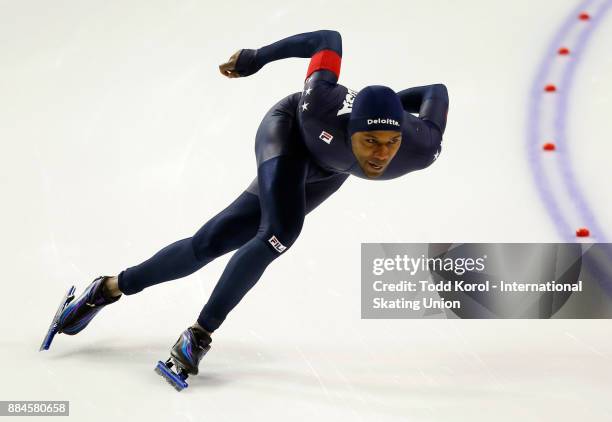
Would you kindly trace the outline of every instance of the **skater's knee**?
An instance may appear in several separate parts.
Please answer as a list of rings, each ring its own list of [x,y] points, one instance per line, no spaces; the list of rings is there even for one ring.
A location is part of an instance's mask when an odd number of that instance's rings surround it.
[[[216,255],[217,251],[213,242],[209,235],[201,235],[195,234],[192,238],[191,242],[194,255],[198,261],[203,261],[211,258],[208,257]]]
[[[200,261],[204,261],[208,262],[216,258],[240,247],[254,236],[260,221],[258,200],[256,196],[249,193],[244,193],[231,205],[226,209],[210,220],[201,228],[196,233],[192,238],[192,245],[195,256]]]
[[[208,261],[224,254],[230,250],[224,241],[223,228],[214,222],[209,222],[200,229],[192,238],[192,246],[195,257],[200,261]]]
[[[262,227],[260,229],[257,236],[269,244],[278,252],[283,252],[288,249],[294,244],[302,230],[303,223],[303,219],[299,219],[294,221],[286,223],[277,223]]]

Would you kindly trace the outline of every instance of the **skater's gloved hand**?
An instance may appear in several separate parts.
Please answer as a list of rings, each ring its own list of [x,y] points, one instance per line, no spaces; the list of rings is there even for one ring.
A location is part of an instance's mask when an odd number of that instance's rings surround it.
[[[257,65],[256,60],[257,50],[247,49],[241,49],[232,54],[228,61],[220,65],[219,68],[221,74],[229,78],[245,77],[255,73],[262,67]]]

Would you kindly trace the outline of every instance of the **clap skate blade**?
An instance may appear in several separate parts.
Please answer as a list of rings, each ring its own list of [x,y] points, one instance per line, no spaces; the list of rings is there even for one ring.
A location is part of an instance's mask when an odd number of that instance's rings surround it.
[[[159,360],[155,368],[155,372],[161,376],[172,386],[178,391],[188,387],[186,380],[188,376],[187,372],[182,368],[174,363],[170,357],[165,363]],[[172,366],[176,366],[178,372],[171,370]]]
[[[52,342],[54,337],[58,330],[58,321],[63,311],[74,298],[75,286],[71,286],[63,297],[61,302],[50,325],[49,329],[40,347],[39,351],[48,350]]]

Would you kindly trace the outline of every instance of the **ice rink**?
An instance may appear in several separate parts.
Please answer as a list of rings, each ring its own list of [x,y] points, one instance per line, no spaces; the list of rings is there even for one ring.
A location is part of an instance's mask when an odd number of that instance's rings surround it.
[[[364,242],[558,242],[575,240],[574,230],[585,225],[592,231],[587,241],[609,241],[612,236],[611,164],[612,142],[612,0],[487,1],[483,0],[284,2],[120,1],[0,1],[0,181],[2,188],[2,291],[0,400],[70,400],[70,419],[78,421],[136,420],[173,421],[607,421],[612,420],[612,338],[609,320],[361,320],[360,315],[360,244]],[[154,286],[102,310],[88,328],[77,336],[58,335],[47,353],[37,351],[63,292],[74,283],[78,294],[97,276],[115,274],[146,259],[166,245],[190,236],[241,193],[255,175],[254,135],[262,116],[279,98],[302,89],[308,59],[292,59],[271,63],[250,78],[226,79],[216,67],[239,48],[257,48],[295,33],[332,28],[342,33],[344,50],[340,83],[357,90],[369,84],[384,84],[396,89],[443,82],[449,90],[450,106],[442,153],[432,167],[386,182],[350,178],[337,193],[307,217],[300,238],[284,257],[276,260],[214,335],[212,347],[186,391],[177,393],[152,371],[157,361],[165,359],[179,334],[196,319],[231,254],[222,257],[186,278]],[[552,140],[559,146],[553,155],[542,151],[540,144]],[[554,84],[558,91],[546,94],[543,84]],[[558,55],[560,47],[568,47],[570,55]]]

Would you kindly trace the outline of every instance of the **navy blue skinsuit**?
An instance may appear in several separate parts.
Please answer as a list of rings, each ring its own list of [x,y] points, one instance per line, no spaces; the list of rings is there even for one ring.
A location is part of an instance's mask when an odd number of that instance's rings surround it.
[[[268,111],[258,129],[255,141],[255,151],[258,169],[256,178],[238,198],[204,225],[194,236],[170,244],[139,265],[128,268],[119,274],[119,287],[124,294],[134,294],[150,286],[189,275],[223,254],[235,250],[197,321],[209,332],[216,330],[230,312],[259,279],[269,264],[291,247],[301,232],[305,216],[339,188],[349,175],[367,178],[353,155],[347,129],[352,103],[357,93],[337,83],[342,53],[340,33],[323,30],[292,36],[256,50],[242,49],[235,70],[242,76],[250,76],[271,61],[292,57],[311,58],[303,90],[285,97]],[[405,111],[401,124],[402,140],[399,150],[383,174],[373,180],[391,179],[429,166],[440,154],[448,107],[448,94],[443,84],[411,88],[398,92]]]

